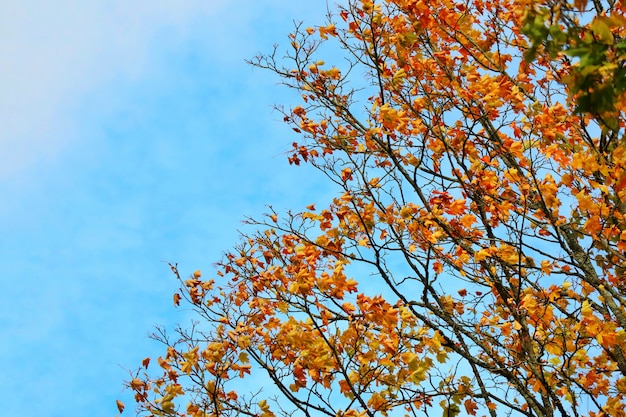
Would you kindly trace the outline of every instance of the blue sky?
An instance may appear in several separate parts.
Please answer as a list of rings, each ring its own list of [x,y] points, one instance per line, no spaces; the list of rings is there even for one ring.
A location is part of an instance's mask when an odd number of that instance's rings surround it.
[[[269,203],[279,210],[302,208],[328,192],[322,178],[309,169],[290,167],[282,154],[296,137],[271,106],[276,103],[297,104],[297,96],[277,85],[277,77],[243,63],[261,50],[269,52],[275,42],[285,45],[294,20],[304,20],[311,25],[324,22],[325,0],[296,1],[276,0],[138,0],[42,1],[0,1],[0,196],[0,258],[2,269],[0,276],[0,382],[4,416],[113,416],[117,397],[127,403],[127,415],[135,414],[129,393],[122,390],[122,382],[143,357],[161,354],[161,347],[146,338],[155,324],[185,323],[189,316],[172,308],[172,293],[177,288],[166,262],[177,262],[185,274],[199,268],[210,276],[213,263],[236,242],[243,216],[262,214]]]

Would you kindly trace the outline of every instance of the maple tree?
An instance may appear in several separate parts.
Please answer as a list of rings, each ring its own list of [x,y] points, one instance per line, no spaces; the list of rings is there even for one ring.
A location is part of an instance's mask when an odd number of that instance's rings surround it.
[[[187,279],[171,266],[182,285],[173,302],[193,307],[198,322],[171,335],[161,328],[155,336],[167,349],[149,370],[149,358],[128,382],[142,414],[160,416],[354,416],[399,415],[626,416],[626,143],[624,139],[626,5],[618,1],[482,0],[352,0],[329,14],[329,22],[316,28],[296,26],[287,57],[279,59],[276,52],[256,58],[252,64],[275,72],[285,85],[301,93],[302,103],[282,112],[299,137],[288,157],[292,164],[312,164],[340,190],[329,204],[283,215],[273,211],[261,220],[249,220],[257,228],[220,262],[214,279],[205,279],[198,270]],[[339,56],[334,65],[321,60]]]

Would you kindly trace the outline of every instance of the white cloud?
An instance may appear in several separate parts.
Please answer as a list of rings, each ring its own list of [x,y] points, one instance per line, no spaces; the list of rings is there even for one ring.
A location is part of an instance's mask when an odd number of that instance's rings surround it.
[[[70,114],[82,95],[117,77],[138,78],[145,71],[152,39],[162,30],[167,29],[184,35],[189,23],[218,12],[227,2],[192,0],[89,1],[63,0],[54,2],[34,0],[25,2],[9,1],[0,3],[0,78],[3,87],[0,101],[0,180],[16,174],[35,163],[46,162],[59,153],[71,138],[74,127]]]

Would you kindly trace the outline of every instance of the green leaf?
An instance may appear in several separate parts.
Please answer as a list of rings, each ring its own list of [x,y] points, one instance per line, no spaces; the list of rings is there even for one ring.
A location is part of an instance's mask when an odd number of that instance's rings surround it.
[[[598,16],[591,22],[590,28],[594,35],[596,39],[607,45],[614,45],[614,38],[606,18],[602,16]]]

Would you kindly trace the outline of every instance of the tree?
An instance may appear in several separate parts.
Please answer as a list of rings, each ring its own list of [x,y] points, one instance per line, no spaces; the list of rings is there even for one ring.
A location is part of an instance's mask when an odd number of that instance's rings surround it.
[[[155,371],[148,372],[148,359],[129,381],[141,412],[149,415],[234,416],[352,416],[399,415],[624,416],[626,404],[626,143],[624,139],[624,4],[616,2],[557,2],[525,0],[352,0],[329,14],[329,22],[316,28],[296,26],[286,58],[277,58],[278,52],[256,58],[252,64],[275,72],[285,85],[301,93],[302,103],[282,112],[299,136],[288,159],[295,165],[306,163],[317,167],[340,191],[327,206],[281,215],[273,210],[260,220],[249,220],[255,229],[217,265],[216,279],[204,279],[198,270],[186,279],[171,265],[182,285],[173,302],[193,307],[199,321],[188,328],[179,328],[173,337],[161,328],[155,335],[167,348]],[[334,66],[321,60],[342,55]]]
[[[591,6],[593,13],[585,13],[587,6],[587,0],[576,0],[573,5],[565,7],[560,3],[544,2],[526,14],[526,19],[522,31],[533,41],[526,53],[526,58],[532,61],[541,45],[553,58],[562,52],[580,61],[563,80],[569,88],[570,97],[576,94],[575,109],[576,113],[591,113],[602,125],[606,125],[611,130],[618,130],[619,120],[619,104],[620,98],[626,90],[626,44],[620,33],[626,25],[626,21],[621,13],[615,11],[616,5],[614,1],[604,4],[600,1],[594,1]],[[585,25],[580,24],[580,17],[591,23]],[[624,8],[620,3],[617,8]]]

